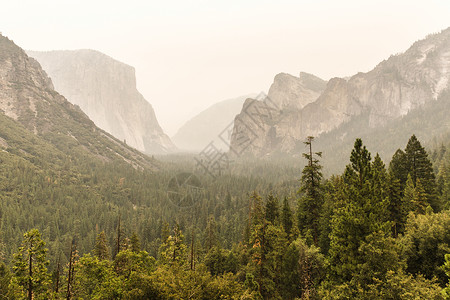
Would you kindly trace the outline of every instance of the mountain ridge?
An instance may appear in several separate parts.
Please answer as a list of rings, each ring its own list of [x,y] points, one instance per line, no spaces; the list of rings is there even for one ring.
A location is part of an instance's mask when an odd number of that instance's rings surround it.
[[[154,169],[157,164],[152,159],[123,143],[97,127],[78,106],[72,104],[53,89],[52,81],[36,60],[28,56],[25,51],[8,38],[0,35],[0,109],[2,113],[2,117],[12,130],[16,130],[13,124],[20,125],[34,135],[34,139],[50,147],[56,147],[64,159],[75,160],[89,159],[103,162],[120,161],[137,168]],[[16,154],[31,152],[37,154],[30,160],[39,159],[40,155],[48,155],[35,148],[34,143],[28,144],[23,142],[30,151],[18,147]],[[16,135],[9,135],[7,140],[4,135],[6,130],[4,127],[0,132],[4,145],[17,144],[13,139],[18,139],[21,135],[19,128]],[[12,123],[5,120],[10,119],[14,122]]]
[[[55,88],[71,102],[78,105],[95,123],[99,127],[121,140],[126,142],[133,147],[148,154],[156,154],[172,152],[176,149],[168,136],[164,133],[157,120],[153,107],[139,92],[136,87],[135,68],[113,58],[96,50],[85,49],[77,50],[27,51],[30,55],[38,60],[54,82]]]
[[[401,54],[395,55],[381,62],[370,71],[366,73],[357,73],[348,79],[336,78],[330,79],[321,93],[314,101],[304,104],[303,99],[297,98],[298,106],[292,105],[287,109],[269,96],[264,101],[255,101],[252,107],[259,107],[259,111],[270,102],[275,102],[275,106],[270,115],[264,115],[258,112],[258,108],[248,113],[245,105],[235,121],[231,142],[232,153],[260,156],[279,151],[292,154],[296,147],[308,136],[317,136],[333,130],[356,116],[367,113],[369,127],[383,126],[390,120],[406,115],[409,111],[422,106],[428,101],[435,100],[449,86],[450,70],[450,27],[437,34],[429,35],[425,39],[415,42],[411,47]],[[283,89],[295,89],[295,85],[289,85]],[[239,143],[244,140],[251,141],[246,144]],[[282,89],[279,93],[286,93]]]

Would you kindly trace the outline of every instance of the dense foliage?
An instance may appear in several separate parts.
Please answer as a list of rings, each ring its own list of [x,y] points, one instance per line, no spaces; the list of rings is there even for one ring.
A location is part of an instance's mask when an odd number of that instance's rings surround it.
[[[448,281],[450,254],[450,175],[450,152],[442,145],[429,155],[413,135],[404,150],[398,150],[387,168],[378,154],[373,157],[360,138],[355,141],[348,165],[343,173],[324,180],[321,173],[321,152],[314,152],[314,140],[308,137],[304,163],[296,167],[279,162],[275,165],[267,161],[236,163],[228,174],[213,178],[197,174],[202,190],[185,207],[167,192],[174,187],[167,184],[181,171],[187,172],[192,166],[182,157],[178,163],[161,162],[161,171],[155,172],[134,169],[125,164],[98,163],[92,160],[76,166],[68,163],[55,171],[6,151],[0,152],[0,206],[2,254],[0,265],[0,298],[17,299],[234,299],[448,299]]]

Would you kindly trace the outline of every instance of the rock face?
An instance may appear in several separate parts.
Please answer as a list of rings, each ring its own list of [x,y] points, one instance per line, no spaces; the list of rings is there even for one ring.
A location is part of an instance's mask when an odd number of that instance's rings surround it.
[[[256,97],[256,94],[252,94],[233,99],[225,100],[215,104],[197,115],[183,125],[172,138],[172,140],[179,149],[190,151],[202,151],[209,143],[213,142],[216,147],[221,150],[227,151],[229,147],[230,137],[228,130],[231,130],[233,126],[233,121],[235,117],[240,111],[246,98]]]
[[[175,148],[169,137],[165,134],[159,125],[152,107],[136,89],[136,81],[134,68],[111,58],[99,52],[92,50],[76,50],[74,51],[58,51],[42,52],[28,51],[29,55],[35,58],[52,79],[56,90],[67,98],[70,102],[79,106],[89,117],[99,127],[135,148],[148,154],[172,152]]]
[[[152,167],[152,163],[149,158],[136,150],[129,147],[97,127],[77,106],[72,104],[54,90],[52,82],[38,62],[32,58],[28,57],[24,51],[7,38],[0,35],[0,112],[12,119],[39,138],[51,144],[70,157],[90,156],[103,161],[112,161],[118,159],[126,161],[136,167]],[[3,132],[7,128],[0,128],[0,138]],[[22,154],[31,150],[19,149]],[[3,144],[8,144],[8,140],[3,140]]]
[[[300,79],[284,74],[277,75],[269,91],[268,98],[261,101],[253,100],[246,101],[241,112],[236,118],[231,141],[231,151],[238,154],[247,153],[259,156],[275,152],[290,152],[309,135],[317,136],[330,131],[358,116],[364,114],[368,119],[369,127],[383,126],[386,122],[405,115],[410,111],[438,98],[441,93],[449,86],[450,70],[450,28],[415,43],[404,53],[393,56],[379,64],[370,72],[357,74],[348,79],[332,78],[323,89],[323,82],[316,79],[311,82],[318,83],[315,90]],[[270,114],[262,113],[266,107],[272,107]]]

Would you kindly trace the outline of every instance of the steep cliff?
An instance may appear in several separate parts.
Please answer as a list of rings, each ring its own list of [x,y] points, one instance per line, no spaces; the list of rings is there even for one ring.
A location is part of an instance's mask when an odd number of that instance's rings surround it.
[[[50,155],[50,159],[46,160],[47,165],[58,159],[62,161],[83,161],[87,157],[105,162],[119,160],[140,168],[154,168],[154,162],[138,151],[127,146],[99,128],[76,106],[72,104],[54,90],[52,82],[36,60],[27,56],[23,50],[7,38],[0,35],[0,107],[2,123],[7,125],[0,128],[0,138],[5,149],[19,155],[28,157],[31,161],[35,161],[39,155]],[[23,138],[25,130],[34,135],[33,141]]]
[[[278,74],[269,92],[269,97],[263,101],[250,101],[246,103],[235,121],[231,143],[231,149],[235,153],[250,153],[258,156],[279,151],[284,152],[293,152],[297,145],[308,135],[317,136],[337,128],[341,125],[350,121],[357,116],[364,115],[370,128],[382,126],[392,120],[405,115],[410,111],[422,106],[427,102],[436,100],[443,91],[449,86],[450,70],[450,28],[415,43],[404,53],[392,56],[379,64],[370,72],[356,74],[349,79],[333,78],[327,84],[325,88],[315,100],[312,93],[309,98],[302,92],[295,94],[290,91],[298,89],[298,84],[294,81],[289,81],[282,85],[277,82]],[[269,116],[259,112],[265,106],[272,101],[275,108]],[[282,89],[276,94],[281,100],[271,96],[271,89]],[[256,110],[249,108],[249,103],[253,103],[251,107],[260,107]],[[297,105],[288,105],[284,103],[296,103]],[[309,100],[302,102],[301,98]],[[243,143],[244,139],[250,142]]]
[[[75,51],[56,51],[42,52],[28,51],[28,54],[36,59],[51,78],[57,91],[66,97],[70,102],[79,106],[89,117],[99,127],[135,148],[146,153],[166,153],[176,149],[169,137],[165,134],[158,123],[155,113],[152,107],[136,89],[136,81],[134,68],[118,61],[102,53],[92,50],[77,50]]]

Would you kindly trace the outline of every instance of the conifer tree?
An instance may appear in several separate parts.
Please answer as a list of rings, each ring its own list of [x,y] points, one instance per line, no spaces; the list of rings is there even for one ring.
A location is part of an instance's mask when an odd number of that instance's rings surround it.
[[[45,298],[45,295],[49,295],[50,276],[47,272],[47,268],[48,262],[46,258],[47,249],[45,247],[45,243],[41,238],[39,231],[36,229],[32,229],[24,234],[24,239],[16,254],[14,254],[13,261],[13,280],[26,291],[27,298],[31,300],[39,296],[39,298]]]
[[[265,219],[275,225],[278,221],[279,217],[279,205],[278,198],[273,196],[272,194],[269,194],[266,204],[265,209]]]
[[[217,244],[217,239],[216,224],[214,216],[211,215],[208,219],[207,226],[206,225],[205,240],[206,248],[208,251]]]
[[[320,152],[313,152],[312,147],[312,143],[315,137],[309,136],[304,143],[308,148],[308,152],[303,153],[303,157],[307,160],[307,164],[302,171],[301,186],[299,193],[303,196],[299,199],[297,212],[298,224],[300,232],[305,236],[312,236],[313,242],[316,246],[318,245],[320,213],[323,202],[322,174],[321,171],[322,167],[319,163],[319,159],[323,154]]]
[[[399,180],[389,173],[387,178],[388,188],[388,206],[387,211],[389,215],[389,219],[392,223],[392,234],[395,239],[399,234],[404,232],[404,227],[406,223],[408,214],[409,208],[404,201],[404,197],[402,197],[402,193]]]
[[[187,258],[186,253],[186,246],[184,243],[184,236],[181,231],[177,223],[174,227],[172,235],[169,235],[166,241],[163,242],[160,248],[160,253],[162,261],[168,263],[172,265],[176,263],[177,264],[184,264]]]
[[[427,153],[418,140],[414,134],[409,140],[405,150],[406,158],[406,168],[411,177],[415,187],[417,183],[417,179],[419,179],[427,196],[426,197],[428,204],[436,211],[440,209],[441,207],[440,203],[439,203],[436,191],[436,181],[435,176],[431,162],[428,158],[428,154]]]
[[[141,250],[141,246],[139,238],[136,232],[133,232],[133,233],[130,239],[131,249],[131,251],[137,253]]]
[[[376,180],[372,179],[380,177],[383,172],[384,167],[378,158],[373,171],[372,172],[371,156],[369,152],[362,143],[361,139],[356,139],[350,158],[351,164],[347,166],[344,175],[344,186],[338,195],[340,202],[332,218],[332,230],[330,234],[330,248],[331,278],[338,283],[349,281],[358,273],[364,259],[361,255],[360,250],[360,246],[369,234],[380,231],[387,235],[390,230],[389,222],[386,221],[386,216],[383,185],[375,184]]]
[[[286,234],[288,238],[291,234],[293,225],[293,217],[292,213],[287,197],[285,197],[283,203],[283,205],[281,215],[281,223]]]
[[[106,235],[104,231],[103,231],[98,234],[96,241],[95,247],[93,252],[96,257],[100,260],[109,260],[110,258],[110,252],[109,248],[107,244],[107,240]]]
[[[407,161],[406,153],[400,149],[398,149],[394,154],[389,165],[389,172],[392,177],[398,180],[402,194],[403,196],[403,192],[405,188],[408,174]]]

